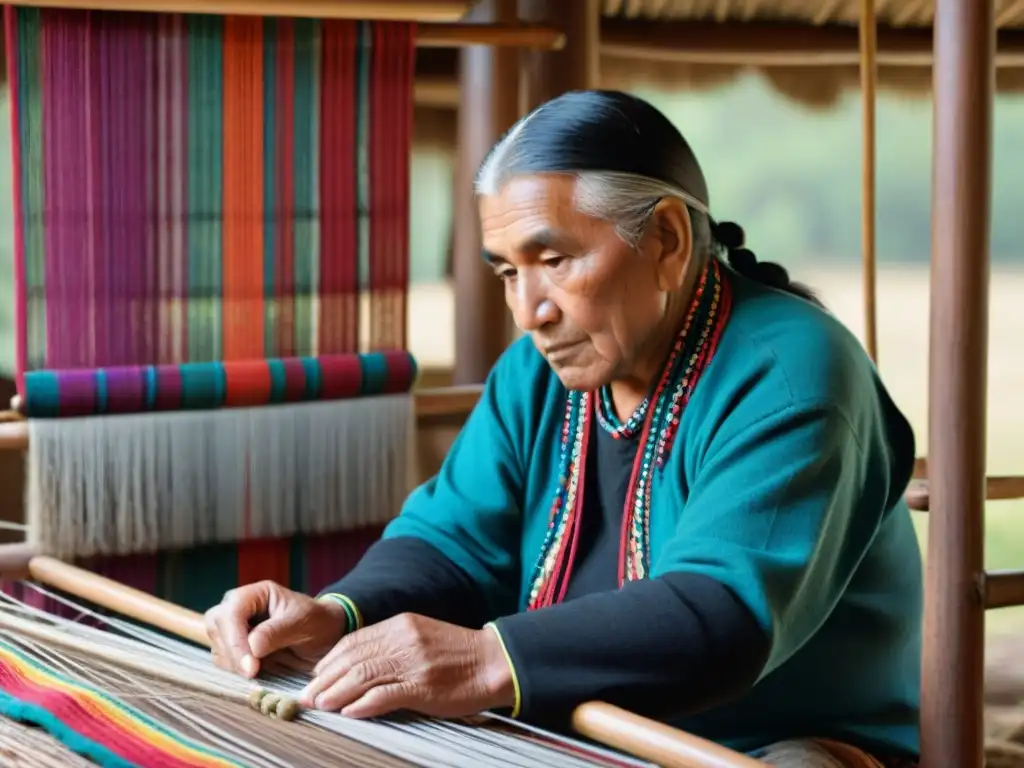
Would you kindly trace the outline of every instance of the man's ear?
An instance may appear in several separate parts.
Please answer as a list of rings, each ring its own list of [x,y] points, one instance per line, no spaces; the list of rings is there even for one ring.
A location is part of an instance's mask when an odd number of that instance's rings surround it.
[[[652,214],[651,236],[657,239],[657,274],[659,289],[669,292],[678,290],[683,286],[693,252],[692,222],[688,210],[683,202],[676,198],[665,197],[657,204]]]

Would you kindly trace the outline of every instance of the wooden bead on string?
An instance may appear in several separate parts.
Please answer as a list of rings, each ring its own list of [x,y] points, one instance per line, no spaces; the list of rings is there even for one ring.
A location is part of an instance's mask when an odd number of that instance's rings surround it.
[[[291,697],[283,696],[256,687],[250,692],[248,702],[251,708],[256,710],[267,716],[286,721],[294,720],[300,711],[297,701]]]

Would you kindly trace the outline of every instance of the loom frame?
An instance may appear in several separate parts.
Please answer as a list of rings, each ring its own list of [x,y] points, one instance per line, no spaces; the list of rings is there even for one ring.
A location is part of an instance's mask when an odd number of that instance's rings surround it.
[[[935,0],[934,32],[930,48],[934,82],[933,229],[929,377],[930,421],[928,457],[919,459],[907,498],[913,509],[930,512],[921,727],[923,768],[980,768],[983,763],[982,703],[984,610],[1024,604],[1024,571],[985,572],[983,559],[984,501],[1024,497],[1024,478],[985,476],[985,441],[989,263],[988,240],[991,188],[991,135],[996,47],[994,0]],[[520,113],[517,90],[499,85],[518,69],[517,51],[492,41],[493,48],[466,50],[460,113],[463,121],[461,188],[479,156]],[[569,88],[596,86],[596,55],[599,33],[597,0],[563,0],[557,3],[525,2],[527,14],[553,20],[565,37],[559,53],[532,53],[532,101],[543,100]],[[663,748],[661,763],[672,768],[742,768],[752,761],[701,739],[598,704],[583,704],[573,721],[580,732],[621,748],[635,727],[647,744]],[[456,381],[469,385],[480,382],[506,343],[505,319],[492,309],[495,290],[468,259],[475,243],[469,235],[455,250],[456,291],[480,322],[466,324],[458,340]],[[864,107],[864,261],[868,351],[875,354],[874,253],[874,98],[879,57],[874,0],[861,0],[859,56]],[[450,398],[440,392],[417,395],[419,417],[452,427],[467,415],[479,391],[471,386]],[[53,562],[18,544],[0,548],[0,574],[24,573],[54,587]],[[474,21],[514,25],[518,16],[513,0],[480,3]],[[28,433],[17,414],[8,414],[0,429],[0,450],[25,450]],[[465,220],[476,213],[460,194],[456,215]],[[464,72],[474,66],[487,70],[470,81]],[[470,120],[472,110],[485,117]]]

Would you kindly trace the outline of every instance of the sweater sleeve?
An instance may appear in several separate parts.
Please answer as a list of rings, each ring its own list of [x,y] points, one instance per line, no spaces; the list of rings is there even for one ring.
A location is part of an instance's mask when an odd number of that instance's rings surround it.
[[[583,596],[563,604],[502,618],[494,623],[503,640],[519,684],[521,718],[558,727],[565,723],[576,706],[588,700],[601,700],[652,718],[669,719],[731,700],[745,692],[757,678],[768,654],[768,639],[749,610],[727,587],[708,577],[682,573],[626,584],[622,589]]]
[[[403,613],[414,613],[470,628],[478,628],[487,621],[487,607],[480,590],[466,572],[429,543],[417,537],[397,537],[380,540],[371,547],[352,571],[322,591],[320,597],[333,597],[343,603],[348,602],[357,612],[356,626],[374,624]]]

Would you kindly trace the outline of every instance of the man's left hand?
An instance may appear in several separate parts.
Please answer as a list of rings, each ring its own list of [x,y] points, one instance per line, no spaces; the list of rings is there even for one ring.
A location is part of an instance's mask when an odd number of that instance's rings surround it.
[[[358,631],[341,639],[313,669],[314,676],[300,697],[300,705],[359,718],[372,718],[403,710],[440,718],[470,716],[489,709],[513,706],[515,697],[511,671],[499,638],[493,629],[471,630],[414,614],[403,614]]]

